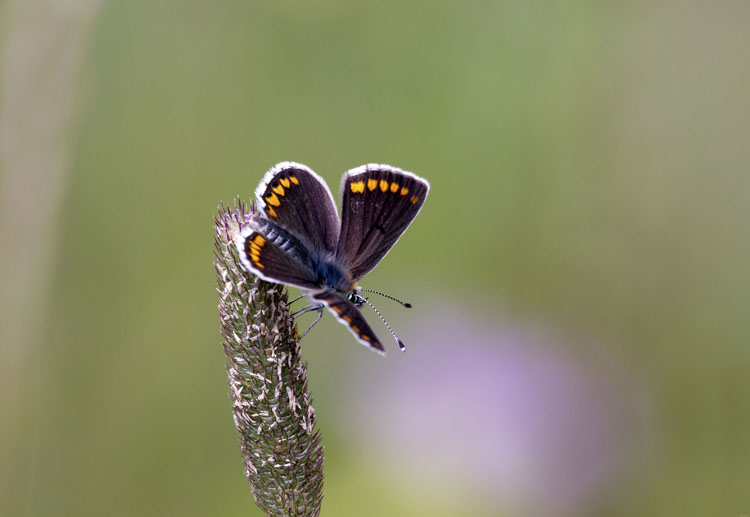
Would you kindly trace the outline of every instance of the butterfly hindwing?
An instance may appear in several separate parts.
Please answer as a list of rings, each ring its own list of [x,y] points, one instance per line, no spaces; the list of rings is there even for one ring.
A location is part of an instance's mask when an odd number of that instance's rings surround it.
[[[411,173],[386,165],[370,164],[350,170],[343,177],[341,188],[342,222],[336,254],[337,261],[348,270],[355,280],[360,279],[375,267],[390,250],[411,223],[421,209],[429,190],[429,182]]]
[[[252,220],[251,224],[239,231],[235,238],[235,243],[243,265],[249,270],[258,276],[267,281],[292,285],[307,290],[320,289],[319,281],[311,265],[311,259],[306,249],[296,238],[274,223],[257,218]]]
[[[343,324],[348,328],[359,342],[371,349],[381,354],[385,353],[383,346],[358,308],[343,294],[330,289],[311,294],[312,299],[318,302],[324,303],[331,313]]]
[[[294,234],[309,247],[311,252],[320,254],[324,252],[331,254],[335,251],[339,233],[340,224],[332,195],[326,183],[314,172],[304,165],[292,162],[281,162],[267,172],[256,190],[257,206],[268,219],[278,224]]]

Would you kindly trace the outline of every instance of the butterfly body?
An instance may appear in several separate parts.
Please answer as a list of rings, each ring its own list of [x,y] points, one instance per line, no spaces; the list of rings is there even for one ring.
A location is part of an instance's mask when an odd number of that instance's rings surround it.
[[[415,175],[387,165],[370,164],[353,169],[344,174],[341,185],[341,220],[337,213],[331,192],[325,182],[308,167],[294,162],[282,162],[268,171],[256,190],[256,214],[235,239],[242,263],[250,271],[267,281],[294,286],[306,291],[313,304],[322,304],[365,345],[382,354],[384,349],[358,308],[366,301],[358,294],[357,282],[376,266],[390,250],[419,212],[429,190],[429,182]]]
[[[322,287],[331,288],[342,293],[346,293],[354,291],[356,284],[351,281],[343,270],[336,264],[329,262],[322,261],[315,264],[314,268]]]

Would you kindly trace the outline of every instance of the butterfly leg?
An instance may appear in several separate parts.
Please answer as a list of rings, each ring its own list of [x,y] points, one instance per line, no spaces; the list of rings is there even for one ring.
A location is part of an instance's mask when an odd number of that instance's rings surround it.
[[[296,317],[300,316],[309,312],[316,311],[320,312],[323,304],[312,304],[304,307],[292,313],[291,316],[296,318]]]
[[[306,296],[306,294],[304,293],[296,297],[292,300],[287,302],[287,306],[288,306],[292,304]]]
[[[313,304],[305,307],[292,314],[293,318],[306,313],[314,311],[317,312],[317,318],[311,323],[307,329],[299,338],[300,339],[304,338],[315,325],[322,319],[323,313],[324,304]]]

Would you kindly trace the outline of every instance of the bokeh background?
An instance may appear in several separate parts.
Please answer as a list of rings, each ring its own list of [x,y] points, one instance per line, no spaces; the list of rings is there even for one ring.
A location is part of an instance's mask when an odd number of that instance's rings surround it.
[[[479,1],[423,2],[104,0],[7,0],[0,5],[0,148],[2,159],[0,250],[0,514],[10,516],[259,515],[243,474],[227,393],[212,262],[212,218],[220,201],[249,200],[263,173],[277,161],[292,160],[311,165],[336,191],[343,171],[367,162],[388,163],[421,174],[433,185],[421,215],[386,260],[362,283],[415,303],[410,311],[382,299],[378,306],[410,348],[401,355],[373,314],[368,315],[391,352],[384,360],[360,346],[329,316],[302,342],[326,454],[323,516],[741,515],[750,513],[750,238],[750,3],[738,1],[575,2]]]

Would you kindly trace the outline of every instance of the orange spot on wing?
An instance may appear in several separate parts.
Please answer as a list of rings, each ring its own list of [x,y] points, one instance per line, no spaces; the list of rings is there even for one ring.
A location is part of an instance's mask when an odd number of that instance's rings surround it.
[[[278,215],[273,208],[269,206],[268,208],[267,206],[267,213],[273,217],[277,219]]]
[[[260,262],[260,248],[255,242],[251,242],[250,258],[257,267],[263,269],[264,267]],[[259,234],[255,239],[262,238]]]
[[[369,190],[372,191],[377,187],[377,185],[378,181],[375,179],[369,179],[367,185]]]
[[[349,317],[343,314],[342,319],[348,323],[351,323],[352,319]]]
[[[417,195],[412,195],[410,199],[410,200],[412,204],[416,204],[419,200],[419,197],[415,196]]]
[[[291,176],[290,175],[289,180],[296,185],[299,185],[299,181],[296,176]]]
[[[401,196],[404,196],[408,194],[409,193],[409,189],[406,187],[402,187],[400,193]]]
[[[282,178],[279,180],[283,187],[289,188],[290,184],[290,182],[289,180],[285,178]]]
[[[272,194],[264,198],[270,204],[274,206],[280,206],[280,202],[278,198],[275,194]]]
[[[352,328],[358,335],[360,333],[360,329],[356,326],[352,325],[351,329]]]
[[[390,190],[393,194],[394,193],[399,189],[399,184],[395,183],[397,182],[392,182],[390,186]]]
[[[278,185],[272,189],[274,193],[279,194],[277,195],[284,196],[285,194],[284,188],[282,185]]]
[[[341,313],[342,315],[342,311],[338,306],[332,305],[333,310],[340,315]]]
[[[364,334],[363,335],[362,333],[361,338],[368,342],[371,341],[371,338],[368,336]]]
[[[389,185],[388,181],[384,180],[380,180],[380,188],[382,192],[386,192],[388,189]]]
[[[266,241],[264,237],[262,235],[258,234],[253,240],[253,242],[259,246],[263,246],[264,245]]]
[[[353,193],[364,193],[365,188],[364,181],[358,181],[360,182],[355,182],[350,184],[350,188]]]

